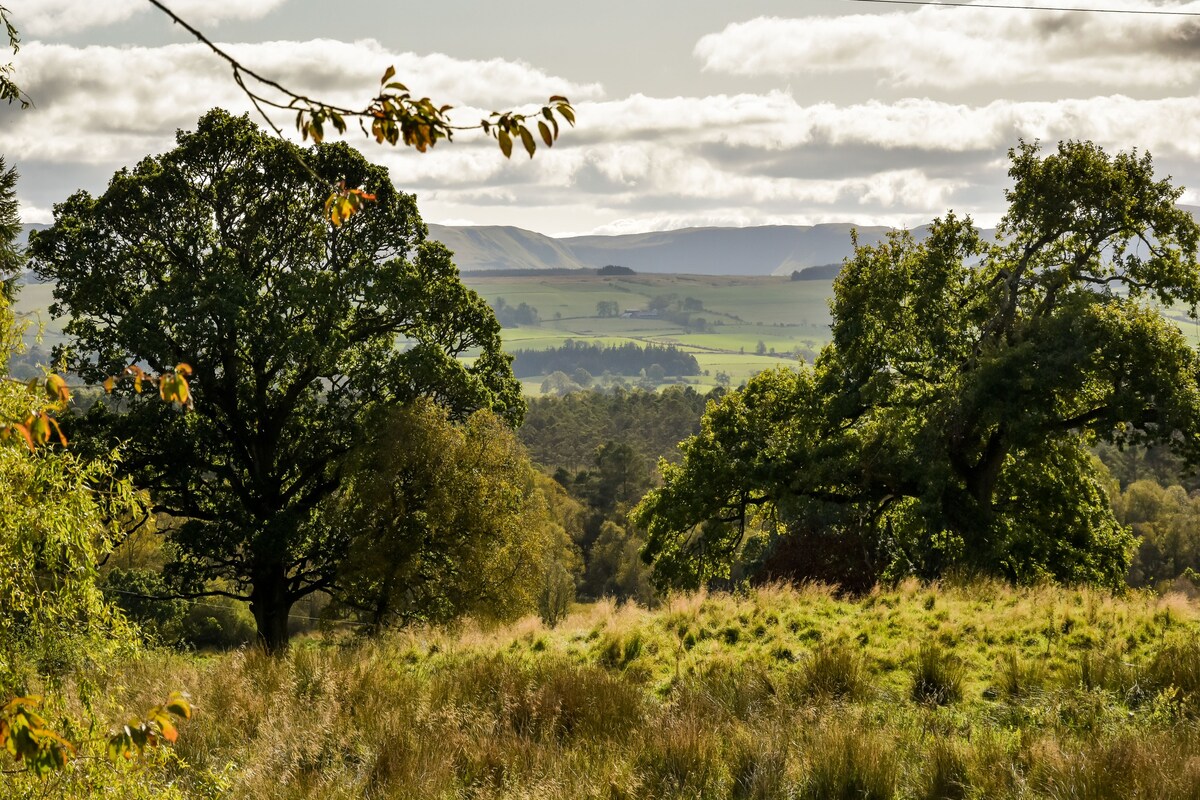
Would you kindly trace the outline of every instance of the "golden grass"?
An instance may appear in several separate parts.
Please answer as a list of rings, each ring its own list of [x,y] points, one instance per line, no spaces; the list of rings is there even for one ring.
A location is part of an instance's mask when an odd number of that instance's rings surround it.
[[[994,583],[931,586],[910,582],[842,600],[826,587],[769,587],[742,595],[705,594],[671,597],[656,611],[608,602],[579,607],[553,631],[531,618],[506,627],[407,630],[378,641],[310,638],[275,660],[251,651],[206,658],[155,653],[124,666],[119,700],[133,709],[177,686],[189,690],[198,709],[176,749],[182,763],[163,768],[184,796],[255,798],[825,798],[1079,798],[1200,796],[1200,609],[1184,598],[1045,587],[1014,589]],[[951,663],[957,671],[957,691],[913,698],[916,677]]]

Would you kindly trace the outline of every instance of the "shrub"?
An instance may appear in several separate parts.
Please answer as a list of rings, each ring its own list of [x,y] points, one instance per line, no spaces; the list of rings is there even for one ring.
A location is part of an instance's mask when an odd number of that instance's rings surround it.
[[[894,752],[878,735],[867,731],[836,727],[820,732],[810,744],[808,755],[810,765],[803,796],[831,800],[889,800],[896,796],[899,780],[899,765]]]
[[[925,761],[926,767],[919,795],[924,800],[962,800],[968,796],[970,786],[967,767],[962,750],[950,742],[938,739],[934,744]]]
[[[1044,683],[1045,673],[1043,665],[1036,661],[1030,661],[1023,659],[1015,652],[1009,652],[1003,659],[998,674],[1000,688],[1008,698],[1026,697],[1033,693],[1042,689]]]

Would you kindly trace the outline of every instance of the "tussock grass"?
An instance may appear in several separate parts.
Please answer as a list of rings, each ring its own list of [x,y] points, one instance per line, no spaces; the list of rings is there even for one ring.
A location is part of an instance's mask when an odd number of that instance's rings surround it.
[[[921,646],[915,661],[911,694],[912,699],[918,702],[945,705],[959,701],[962,697],[963,669],[957,657],[952,653],[948,653],[936,644],[926,644]]]
[[[742,595],[698,594],[671,598],[655,611],[608,602],[579,607],[552,631],[533,618],[506,627],[406,630],[375,641],[313,637],[275,660],[249,650],[211,658],[155,653],[112,671],[122,685],[107,687],[124,708],[137,709],[174,688],[187,689],[198,713],[184,729],[167,777],[186,797],[291,798],[760,798],[1179,798],[1200,796],[1200,608],[1183,598],[969,582],[936,586],[908,582],[854,599],[840,599],[826,587],[768,587]]]

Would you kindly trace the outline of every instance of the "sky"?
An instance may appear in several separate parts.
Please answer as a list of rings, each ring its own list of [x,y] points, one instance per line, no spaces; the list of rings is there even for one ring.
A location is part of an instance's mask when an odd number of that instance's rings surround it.
[[[915,226],[951,210],[992,226],[1003,212],[1009,149],[1022,140],[1092,139],[1107,149],[1150,151],[1159,172],[1188,188],[1183,203],[1200,203],[1200,0],[1013,0],[1017,4],[1193,12],[1195,17],[893,5],[855,0],[637,0],[409,3],[368,0],[165,0],[170,7],[250,67],[295,90],[347,105],[365,106],[389,64],[413,92],[453,106],[452,122],[471,125],[492,110],[535,109],[554,93],[570,97],[579,118],[552,149],[506,159],[483,133],[465,131],[426,154],[374,143],[352,127],[345,139],[389,170],[399,188],[415,193],[425,221],[461,225],[512,225],[555,236],[650,231],[709,225],[736,226],[838,222]],[[34,101],[34,108],[0,107],[0,154],[22,174],[18,191],[24,222],[51,222],[53,205],[78,189],[101,193],[114,171],[172,147],[176,130],[188,130],[209,107],[251,111],[224,64],[144,0],[3,0],[23,38],[13,75]],[[293,120],[280,112],[273,120],[291,136]]]

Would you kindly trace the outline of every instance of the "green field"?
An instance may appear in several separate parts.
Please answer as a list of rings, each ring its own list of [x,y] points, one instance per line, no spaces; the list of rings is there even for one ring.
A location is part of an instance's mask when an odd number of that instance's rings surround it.
[[[493,305],[501,298],[512,308],[524,302],[539,311],[540,325],[504,328],[505,349],[546,349],[562,345],[567,339],[615,345],[630,342],[674,345],[694,354],[706,374],[681,380],[704,390],[714,386],[717,372],[726,372],[735,386],[764,369],[795,363],[798,353],[810,358],[829,338],[831,283],[824,281],[794,281],[784,277],[750,277],[671,275],[598,276],[593,274],[498,276],[481,273],[465,273],[463,281]],[[597,317],[597,302],[616,302],[621,312],[647,309],[655,297],[671,297],[679,301],[689,298],[699,301],[703,309],[693,313],[709,322],[706,332],[698,332],[664,319]],[[59,320],[51,319],[46,311],[53,299],[50,284],[29,284],[22,288],[14,309],[30,321],[29,342],[40,328],[45,351],[64,341]],[[1179,309],[1167,313],[1193,345],[1200,345],[1200,326]],[[542,377],[523,380],[526,394],[539,395]],[[768,354],[755,354],[760,341]]]
[[[694,354],[707,374],[686,379],[701,389],[713,387],[717,372],[727,372],[735,386],[765,368],[795,363],[797,350],[812,353],[828,340],[830,283],[819,281],[794,282],[786,278],[671,275],[601,276],[491,276],[479,273],[464,274],[464,282],[493,304],[502,297],[510,307],[526,303],[539,311],[541,325],[505,328],[503,335],[506,349],[545,349],[558,346],[569,339],[616,345],[626,342],[672,344]],[[698,333],[664,319],[598,318],[597,302],[616,301],[621,312],[646,309],[656,296],[699,300],[704,309],[694,313],[709,323],[707,332]],[[64,341],[60,320],[51,319],[46,311],[52,302],[52,285],[32,283],[22,287],[15,309],[32,322],[28,337],[31,344],[39,327],[42,331],[41,347],[46,350]],[[535,395],[540,392],[541,378],[524,381],[527,394]],[[769,354],[755,354],[760,341]]]
[[[830,338],[828,301],[833,288],[825,281],[792,281],[788,278],[673,275],[598,276],[594,275],[494,276],[481,273],[464,274],[464,282],[494,305],[500,299],[513,308],[523,302],[539,311],[540,325],[505,328],[503,336],[507,349],[546,349],[570,340],[618,344],[629,342],[675,345],[695,355],[706,375],[688,380],[700,387],[712,387],[717,372],[727,372],[735,385],[764,369],[795,362],[798,354],[812,354]],[[690,298],[702,308],[692,313],[708,323],[702,333],[667,319],[597,317],[597,303],[616,302],[621,312],[647,310],[656,297],[682,302]],[[541,380],[526,380],[526,392],[537,394]],[[760,341],[768,353],[756,354]]]

